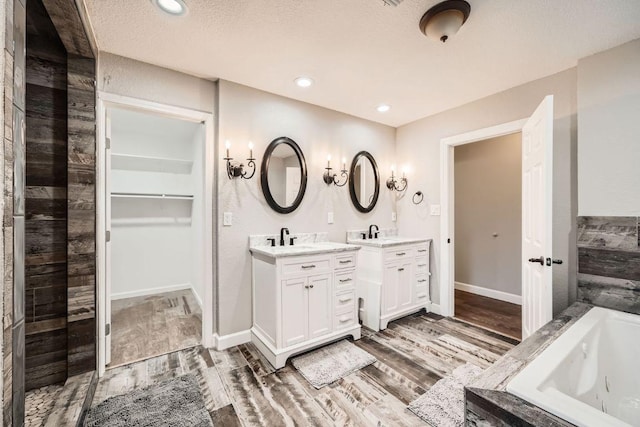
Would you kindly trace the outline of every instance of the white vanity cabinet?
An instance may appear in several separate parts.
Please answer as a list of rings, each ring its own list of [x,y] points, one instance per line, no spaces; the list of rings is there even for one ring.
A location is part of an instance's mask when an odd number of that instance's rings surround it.
[[[282,368],[290,356],[349,335],[356,339],[360,338],[360,326],[358,322],[356,292],[357,275],[356,270],[357,260],[356,251],[358,247],[350,246],[355,249],[327,253],[305,254],[303,249],[299,255],[269,256],[268,250],[260,251],[252,249],[252,276],[253,316],[252,341],[275,368]]]
[[[429,308],[430,301],[429,292],[429,241],[422,241],[418,243],[395,244],[391,245],[367,246],[362,242],[363,246],[358,255],[358,275],[357,298],[363,300],[361,317],[364,325],[376,331],[386,329],[388,322],[424,308]]]

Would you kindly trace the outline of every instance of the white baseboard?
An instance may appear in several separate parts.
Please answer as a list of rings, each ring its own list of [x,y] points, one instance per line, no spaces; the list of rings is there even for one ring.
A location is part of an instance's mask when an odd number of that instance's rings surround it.
[[[431,303],[430,302],[429,308],[429,312],[431,312],[435,314],[441,315],[441,308],[439,304]]]
[[[215,342],[214,344],[216,349],[219,351],[227,349],[238,345],[247,343],[251,341],[251,330],[246,330],[235,333],[221,336],[214,334]]]
[[[194,297],[196,300],[202,311],[204,308],[203,303],[201,298],[197,292],[196,291],[194,286],[192,285],[191,284],[190,288]]]
[[[181,284],[173,285],[162,287],[150,288],[133,291],[117,293],[111,293],[111,300],[116,300],[134,297],[143,296],[175,291],[188,289],[192,289],[192,285],[190,283]],[[202,305],[201,301],[198,302]]]
[[[467,284],[455,281],[455,289],[491,298],[515,304],[522,305],[522,298],[521,296],[504,292]]]

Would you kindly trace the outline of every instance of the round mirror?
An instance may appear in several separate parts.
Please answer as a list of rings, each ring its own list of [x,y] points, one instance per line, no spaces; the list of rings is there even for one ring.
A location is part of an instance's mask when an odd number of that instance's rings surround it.
[[[271,142],[266,150],[262,161],[261,172],[261,187],[266,200],[270,207],[278,213],[291,213],[300,205],[306,189],[307,181],[306,161],[300,148],[292,139],[285,137],[280,137]]]
[[[351,165],[350,172],[349,186],[351,199],[354,205],[358,211],[366,213],[372,211],[378,201],[380,183],[377,165],[374,158],[369,152],[361,151],[354,158]]]

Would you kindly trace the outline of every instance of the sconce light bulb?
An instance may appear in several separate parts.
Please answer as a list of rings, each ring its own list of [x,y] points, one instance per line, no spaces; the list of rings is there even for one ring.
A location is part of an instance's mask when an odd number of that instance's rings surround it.
[[[330,161],[331,159],[331,155],[329,155],[331,154],[327,155],[327,160]]]
[[[342,159],[342,163],[345,164],[346,164],[346,159],[344,156]]]
[[[229,140],[227,140],[226,139],[225,144],[226,149],[229,149],[231,144]]]
[[[392,164],[391,167],[391,169],[392,175],[395,171],[395,165]]]
[[[254,147],[253,141],[252,143],[251,140],[248,144],[249,149],[252,150]]]
[[[406,175],[408,172],[408,166],[404,166],[402,170],[403,175]]]

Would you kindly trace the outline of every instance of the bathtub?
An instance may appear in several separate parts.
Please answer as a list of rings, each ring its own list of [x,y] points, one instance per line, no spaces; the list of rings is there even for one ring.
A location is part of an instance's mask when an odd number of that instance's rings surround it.
[[[596,307],[588,312],[557,339],[508,383],[507,391],[553,414],[578,426],[617,426],[640,426],[640,316]]]

